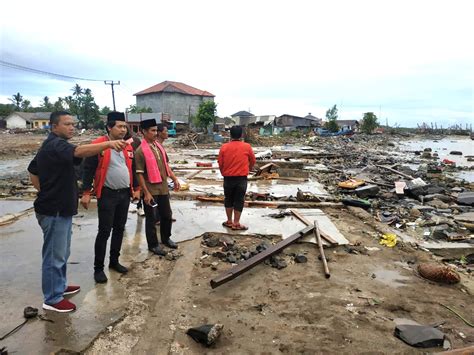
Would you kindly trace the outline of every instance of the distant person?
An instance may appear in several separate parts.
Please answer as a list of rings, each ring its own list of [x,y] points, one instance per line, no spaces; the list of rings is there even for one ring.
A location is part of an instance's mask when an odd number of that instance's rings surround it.
[[[134,152],[137,150],[141,143],[141,142],[140,138],[135,135],[133,135],[133,131],[131,130],[129,126],[127,126],[127,132],[123,140],[127,140],[131,138],[134,140],[131,144]],[[139,217],[143,217],[145,215],[143,207],[143,196],[142,193],[138,199],[137,206],[137,214]],[[133,172],[136,173],[136,171]]]
[[[157,129],[158,127],[158,131],[157,135],[156,140],[162,147],[163,145],[165,140],[169,138],[169,132],[167,126],[167,125],[162,124],[158,124]],[[156,212],[156,225],[160,225],[160,216],[157,210]],[[176,222],[176,219],[172,218],[172,222]],[[169,164],[169,159],[167,155],[167,161]],[[171,187],[173,185],[168,184],[168,187]]]
[[[50,122],[51,132],[43,143],[35,157],[29,164],[28,169],[33,186],[39,191],[34,204],[37,220],[42,229],[44,241],[42,251],[42,286],[44,297],[43,309],[64,313],[74,311],[77,306],[63,297],[80,291],[80,286],[68,285],[66,275],[68,258],[70,253],[72,222],[72,216],[77,214],[78,198],[77,183],[74,166],[80,164],[83,158],[96,155],[110,148],[120,152],[127,144],[122,140],[112,140],[96,144],[91,144],[76,146],[66,142],[74,136],[74,121],[70,113],[63,111],[57,111],[50,114]]]
[[[133,148],[131,144],[127,144],[122,151],[113,151],[109,150],[85,159],[83,177],[83,195],[81,199],[81,204],[87,210],[90,204],[92,187],[97,199],[98,223],[98,232],[95,242],[94,278],[97,283],[106,283],[108,279],[104,271],[104,263],[108,239],[112,232],[109,263],[109,268],[123,274],[128,272],[127,268],[119,263],[119,258],[131,198],[140,199],[140,190],[135,173]],[[125,120],[125,115],[121,112],[110,112],[107,116],[106,130],[108,134],[98,138],[91,143],[96,144],[112,140],[123,139],[127,132],[127,124]]]
[[[136,152],[136,170],[139,182],[144,194],[145,220],[145,227],[148,249],[155,254],[163,256],[167,253],[159,246],[156,228],[156,209],[157,207],[161,222],[160,229],[161,243],[170,248],[176,249],[177,245],[170,239],[172,226],[172,213],[170,203],[168,183],[167,181],[168,177],[172,179],[174,183],[174,188],[177,192],[180,187],[179,182],[169,166],[168,157],[162,145],[156,140],[158,136],[163,136],[167,135],[167,128],[162,124],[157,124],[155,119],[141,120],[141,127],[144,139]]]
[[[241,141],[242,133],[242,126],[233,126],[230,130],[231,141],[223,145],[219,151],[218,162],[219,168],[221,173],[224,178],[224,199],[225,209],[227,217],[227,221],[223,222],[223,226],[236,230],[248,230],[247,226],[240,224],[241,214],[243,210],[247,185],[247,176],[255,164],[256,160],[253,150],[249,144]]]

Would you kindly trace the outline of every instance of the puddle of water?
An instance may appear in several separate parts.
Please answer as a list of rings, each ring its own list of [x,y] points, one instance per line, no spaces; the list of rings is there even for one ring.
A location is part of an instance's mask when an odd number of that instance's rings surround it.
[[[405,286],[410,277],[402,276],[398,271],[394,271],[383,269],[378,269],[372,272],[376,276],[375,280],[380,282],[386,285],[396,288],[400,287]]]
[[[437,141],[429,140],[424,140],[408,141],[399,143],[403,150],[414,151],[416,150],[421,151],[425,148],[430,148],[439,155],[439,161],[441,161],[445,158],[456,162],[457,166],[474,166],[474,162],[468,162],[466,156],[474,155],[474,141],[466,137],[455,137],[449,138],[449,137]],[[452,151],[460,151],[464,154],[462,156],[448,154]]]

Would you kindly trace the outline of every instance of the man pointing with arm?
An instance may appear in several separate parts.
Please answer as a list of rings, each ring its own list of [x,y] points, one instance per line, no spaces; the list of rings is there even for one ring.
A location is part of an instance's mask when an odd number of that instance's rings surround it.
[[[125,273],[129,270],[119,263],[119,259],[123,236],[131,197],[140,199],[140,191],[134,170],[133,147],[129,144],[120,152],[108,150],[86,159],[84,164],[83,183],[83,195],[80,203],[87,209],[90,202],[92,186],[97,199],[98,218],[99,222],[98,231],[95,242],[94,280],[98,283],[105,283],[108,279],[104,272],[104,263],[108,239],[112,231],[110,253],[109,268],[121,273]],[[125,120],[125,115],[121,112],[110,112],[107,116],[107,130],[108,134],[93,141],[94,145],[110,140],[123,139],[127,131],[127,124]]]

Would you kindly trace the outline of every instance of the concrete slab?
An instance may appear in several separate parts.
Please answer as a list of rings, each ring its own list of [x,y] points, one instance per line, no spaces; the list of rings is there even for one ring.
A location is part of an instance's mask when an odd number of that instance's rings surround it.
[[[68,267],[68,276],[70,283],[81,285],[81,292],[70,298],[79,307],[76,312],[69,314],[57,314],[49,311],[46,316],[54,321],[54,323],[37,320],[31,321],[22,329],[0,343],[1,346],[7,346],[10,352],[26,354],[41,354],[56,351],[62,348],[77,351],[84,349],[104,328],[122,317],[126,306],[123,287],[118,281],[119,276],[115,273],[109,273],[109,283],[96,286],[93,277],[93,248],[97,227],[96,210],[81,213],[83,217],[74,218],[71,256]],[[7,226],[1,227],[0,246],[0,285],[0,307],[2,311],[2,321],[0,325],[0,334],[4,334],[23,321],[23,307],[30,306],[40,309],[40,313],[45,313],[42,309],[41,276],[41,258],[42,234],[33,213]],[[141,232],[141,223],[136,223],[137,215],[130,215],[123,247],[123,262],[127,265],[133,260],[147,254],[144,238]]]
[[[278,210],[266,208],[244,208],[241,219],[243,224],[249,226],[249,230],[245,232],[232,231],[222,226],[222,222],[226,220],[224,206],[191,201],[178,201],[172,200],[173,217],[177,219],[173,226],[173,239],[177,241],[181,241],[193,238],[209,231],[232,233],[238,235],[247,233],[268,234],[278,234],[284,237],[292,235],[306,226],[294,216],[288,216],[280,219],[276,219],[268,216],[277,212]],[[327,216],[320,209],[306,209],[299,211],[311,221],[316,219],[320,223],[320,227],[341,244],[348,244],[347,240],[337,229]],[[315,243],[314,237],[307,240]]]
[[[340,232],[327,215],[323,214],[325,213],[319,209],[301,209],[297,211],[308,220],[311,222],[317,221],[319,228],[327,234],[340,245],[345,245],[350,243]],[[312,235],[308,235],[302,239],[302,241],[317,244],[316,238]],[[301,229],[305,228],[305,223],[301,222]]]

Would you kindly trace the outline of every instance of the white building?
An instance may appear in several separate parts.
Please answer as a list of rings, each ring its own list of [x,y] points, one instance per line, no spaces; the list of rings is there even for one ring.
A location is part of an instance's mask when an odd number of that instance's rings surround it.
[[[17,128],[24,129],[29,128],[31,127],[31,123],[34,117],[35,117],[35,113],[23,112],[13,112],[5,118],[6,126],[7,129],[13,129]]]

